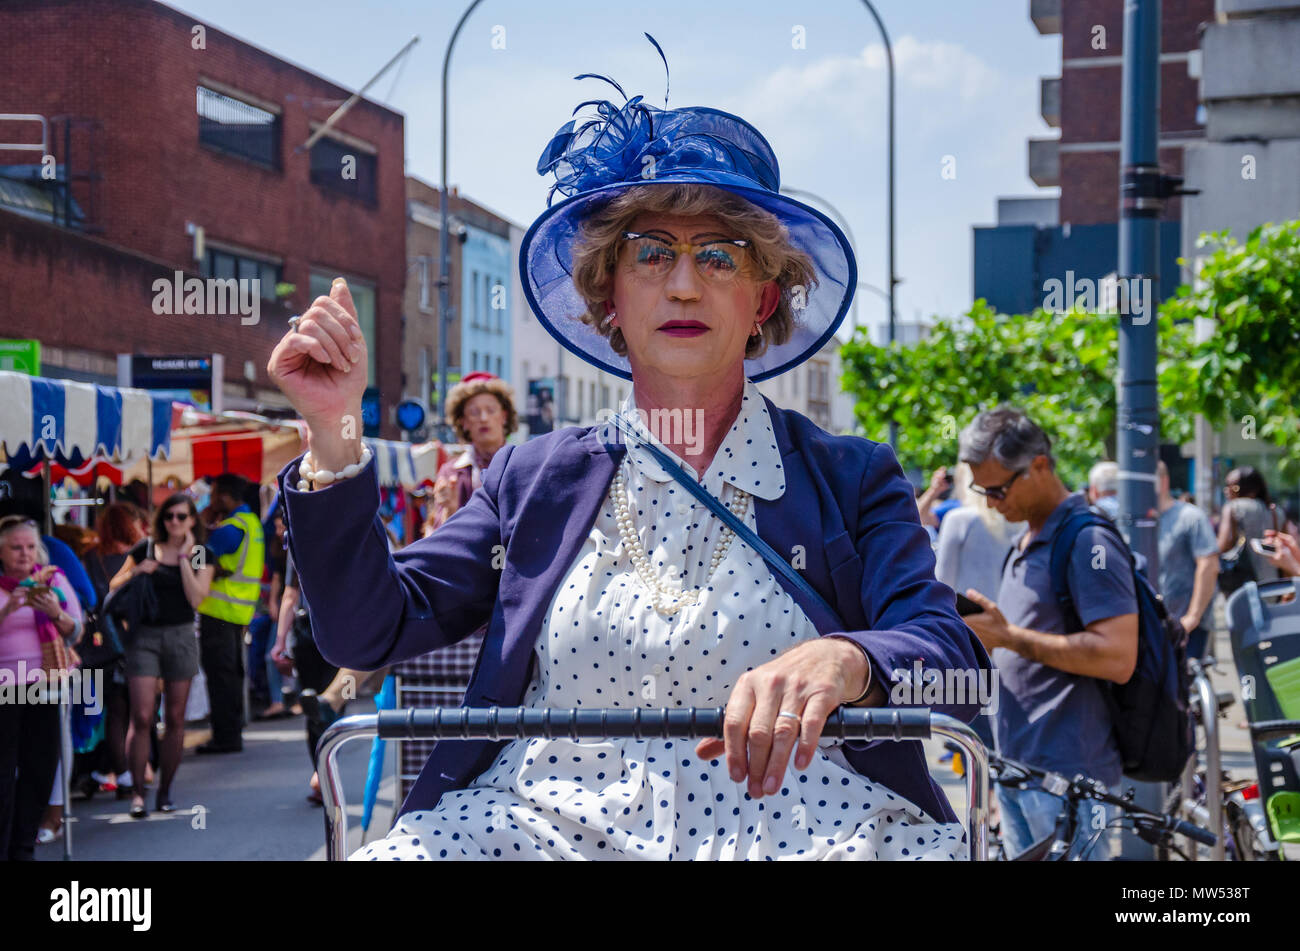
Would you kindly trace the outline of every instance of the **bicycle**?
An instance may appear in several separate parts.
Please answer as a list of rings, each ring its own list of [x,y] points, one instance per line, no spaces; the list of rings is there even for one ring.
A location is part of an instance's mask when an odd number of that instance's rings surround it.
[[[1272,837],[1260,798],[1258,782],[1250,780],[1234,780],[1220,764],[1217,721],[1224,718],[1236,699],[1230,691],[1215,693],[1205,672],[1218,664],[1213,657],[1203,660],[1189,659],[1192,687],[1190,709],[1205,735],[1205,764],[1195,756],[1190,759],[1178,783],[1172,785],[1163,805],[1165,812],[1183,817],[1207,828],[1220,830],[1218,843],[1210,852],[1211,860],[1244,861],[1280,861],[1283,856],[1279,845]],[[1212,798],[1208,778],[1212,774],[1220,777]],[[1158,846],[1157,858],[1163,861],[1171,858],[1168,850]],[[1192,848],[1185,858],[1198,861],[1198,849]]]
[[[1112,794],[1103,782],[1080,774],[1069,780],[1062,774],[991,754],[988,761],[998,783],[1009,787],[1039,789],[1064,800],[1065,805],[1052,832],[1013,858],[1008,858],[1000,835],[989,844],[996,861],[1082,861],[1091,853],[1102,835],[1114,824],[1124,825],[1125,819],[1131,820],[1133,829],[1143,840],[1183,855],[1172,839],[1176,834],[1213,847],[1217,837],[1208,830],[1169,814],[1150,811],[1133,803],[1131,788],[1123,797]],[[1096,832],[1082,848],[1072,851],[1078,828],[1077,806],[1088,799],[1117,807],[1123,815]]]

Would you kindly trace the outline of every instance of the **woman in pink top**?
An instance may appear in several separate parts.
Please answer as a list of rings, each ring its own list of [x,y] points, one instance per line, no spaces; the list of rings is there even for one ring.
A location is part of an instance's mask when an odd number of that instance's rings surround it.
[[[47,570],[48,558],[36,522],[15,515],[0,521],[0,847],[8,860],[32,860],[38,825],[51,791],[59,755],[59,709],[57,703],[47,702],[43,691],[29,691],[25,685],[43,679],[41,642],[58,637],[74,642],[80,631],[82,615],[78,600],[66,577],[55,568],[45,591],[22,584]]]
[[[467,503],[474,490],[482,485],[482,472],[486,470],[495,454],[519,425],[511,388],[503,380],[486,371],[475,371],[464,377],[448,394],[446,420],[453,428],[458,438],[469,446],[459,457],[444,464],[437,473],[432,503],[424,526],[424,535],[430,534]]]

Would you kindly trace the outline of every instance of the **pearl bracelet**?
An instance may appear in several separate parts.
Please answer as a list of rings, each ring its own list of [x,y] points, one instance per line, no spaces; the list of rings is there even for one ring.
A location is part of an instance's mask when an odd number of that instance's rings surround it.
[[[323,486],[353,477],[363,470],[373,456],[371,448],[363,443],[361,457],[358,462],[347,465],[344,469],[337,473],[327,470],[311,468],[315,465],[310,452],[305,454],[299,466],[299,475],[298,490],[308,491],[313,487],[312,483],[318,486]]]

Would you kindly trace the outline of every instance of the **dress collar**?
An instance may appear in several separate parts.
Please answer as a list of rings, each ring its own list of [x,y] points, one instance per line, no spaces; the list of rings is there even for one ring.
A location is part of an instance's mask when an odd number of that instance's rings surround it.
[[[719,496],[723,484],[728,483],[757,497],[771,501],[783,496],[786,486],[784,469],[766,402],[754,383],[746,379],[739,413],[718,449],[703,480],[704,487]],[[688,457],[684,459],[666,447],[658,437],[659,433],[680,432],[688,444],[695,438],[702,438],[695,414],[687,413],[679,420],[665,416],[660,420],[637,413],[634,389],[624,401],[619,415],[634,427],[639,434],[683,466],[688,474],[698,479],[700,474]],[[656,463],[649,453],[633,444],[628,455],[643,477],[663,483],[673,477]]]

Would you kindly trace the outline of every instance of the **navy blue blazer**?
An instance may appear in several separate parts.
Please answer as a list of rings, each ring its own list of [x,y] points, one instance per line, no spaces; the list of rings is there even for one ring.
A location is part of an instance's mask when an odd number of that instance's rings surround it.
[[[370,671],[446,646],[488,625],[479,659],[465,696],[466,706],[519,706],[533,675],[534,645],[553,595],[584,544],[626,446],[602,441],[600,427],[570,427],[499,449],[470,501],[433,534],[391,554],[379,514],[374,462],[354,478],[311,492],[298,491],[298,459],[278,474],[286,509],[288,540],[321,654],[335,665]],[[789,591],[822,635],[843,633],[867,649],[875,678],[889,691],[892,670],[910,671],[918,659],[925,669],[986,669],[991,665],[984,647],[956,613],[953,592],[934,578],[935,558],[919,517],[913,491],[889,446],[857,437],[831,436],[799,413],[778,408],[765,397],[785,472],[786,492],[774,501],[754,497],[758,535],[793,563],[840,616],[834,618],[795,589]],[[920,741],[848,743],[844,756],[858,772],[902,795],[936,819],[955,821],[949,802],[930,776]],[[437,744],[400,812],[433,809],[444,791],[465,787],[490,765],[506,741],[456,741]],[[978,703],[934,705],[934,709],[969,723],[978,712]]]

